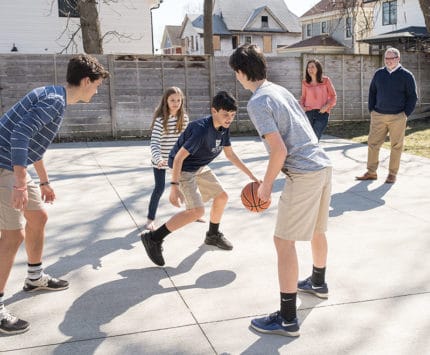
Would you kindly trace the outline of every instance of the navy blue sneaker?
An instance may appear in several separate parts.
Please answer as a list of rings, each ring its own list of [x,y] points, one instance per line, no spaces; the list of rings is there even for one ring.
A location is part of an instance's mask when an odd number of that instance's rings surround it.
[[[285,336],[293,337],[297,337],[300,335],[299,331],[300,329],[297,318],[289,322],[285,321],[283,317],[280,315],[280,311],[278,311],[261,318],[256,318],[251,321],[251,327],[260,332],[264,333],[275,334]]]
[[[316,286],[312,283],[311,276],[303,280],[298,282],[298,291],[309,293],[314,295],[320,298],[324,298],[324,299],[328,298],[329,293],[327,285],[327,283],[325,283],[321,286]]]

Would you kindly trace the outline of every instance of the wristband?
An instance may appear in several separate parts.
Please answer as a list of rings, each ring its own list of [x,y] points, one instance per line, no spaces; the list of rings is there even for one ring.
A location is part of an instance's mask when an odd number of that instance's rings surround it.
[[[48,181],[40,183],[39,182],[39,186],[45,186],[50,184],[50,182]]]
[[[171,185],[180,185],[179,182],[170,182]]]

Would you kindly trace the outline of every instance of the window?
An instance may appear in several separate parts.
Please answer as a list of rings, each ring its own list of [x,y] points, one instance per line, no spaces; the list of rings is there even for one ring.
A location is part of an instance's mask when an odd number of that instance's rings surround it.
[[[311,37],[312,33],[312,26],[311,24],[307,24],[306,27],[306,37]]]
[[[199,49],[199,36],[196,36],[195,39],[196,43],[195,44],[195,48],[197,52]]]
[[[351,17],[347,17],[345,20],[345,37],[347,38],[351,38],[352,36],[352,19]]]
[[[397,24],[397,1],[388,1],[383,3],[382,12],[382,24],[384,25]]]
[[[236,36],[232,36],[232,48],[235,49],[238,47],[239,43],[239,36],[235,35]]]
[[[327,23],[328,22],[324,21],[322,22],[321,23],[321,34],[326,34],[327,32]]]
[[[221,50],[220,36],[219,35],[215,35],[214,37],[213,35],[213,49],[216,50]]]
[[[268,16],[262,16],[261,19],[262,28],[268,28],[269,26],[268,20]]]
[[[252,36],[245,36],[245,44],[251,44],[252,42]]]
[[[77,4],[78,4],[78,0],[58,0],[58,3],[59,17],[68,17],[79,18],[80,16]]]
[[[272,51],[272,37],[270,36],[263,36],[263,52],[266,53],[271,53]]]

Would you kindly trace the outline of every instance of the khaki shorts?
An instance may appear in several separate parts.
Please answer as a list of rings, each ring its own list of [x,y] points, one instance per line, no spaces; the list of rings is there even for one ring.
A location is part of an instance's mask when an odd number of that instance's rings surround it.
[[[11,207],[13,187],[14,185],[14,176],[12,171],[0,168],[0,230],[13,230],[24,229],[25,225],[25,221],[23,212],[17,209]],[[43,208],[39,187],[34,182],[28,172],[26,177],[27,183],[28,201],[27,210],[42,210]]]
[[[332,168],[328,167],[321,170],[309,173],[288,173],[284,189],[279,199],[277,221],[275,231],[275,236],[285,240],[306,241],[311,240],[315,232],[326,233],[331,195],[331,186]]]
[[[195,172],[182,172],[179,181],[180,185],[179,187],[184,196],[186,209],[191,209],[205,206],[204,203],[217,196],[221,193],[226,191],[222,187],[220,182],[216,176],[208,166],[204,166]]]

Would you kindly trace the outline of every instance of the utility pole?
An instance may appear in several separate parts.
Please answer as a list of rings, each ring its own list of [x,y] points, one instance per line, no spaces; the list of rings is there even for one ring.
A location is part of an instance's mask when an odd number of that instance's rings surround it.
[[[209,55],[213,55],[214,54],[213,43],[213,29],[212,18],[213,4],[213,0],[204,0],[204,50],[205,54]]]

